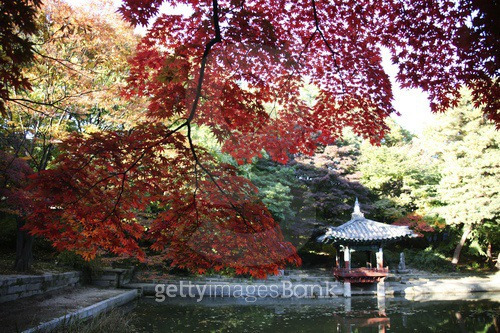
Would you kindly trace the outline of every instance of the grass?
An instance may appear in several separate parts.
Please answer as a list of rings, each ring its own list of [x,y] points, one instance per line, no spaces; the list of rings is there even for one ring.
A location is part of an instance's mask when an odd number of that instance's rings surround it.
[[[110,312],[104,313],[90,319],[84,320],[77,320],[61,326],[50,332],[53,333],[99,333],[103,332],[112,333],[117,333],[134,332],[136,331],[132,323],[134,317],[129,314],[125,314],[122,310],[111,310]]]

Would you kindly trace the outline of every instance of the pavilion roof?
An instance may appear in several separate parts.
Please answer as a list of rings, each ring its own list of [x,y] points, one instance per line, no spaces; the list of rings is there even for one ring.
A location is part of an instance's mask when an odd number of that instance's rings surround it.
[[[401,240],[407,238],[412,238],[418,236],[407,226],[398,226],[386,224],[367,219],[365,218],[363,213],[360,210],[357,198],[354,210],[351,220],[337,227],[328,227],[325,233],[317,238],[317,241],[329,244],[361,244],[372,244],[392,242]]]

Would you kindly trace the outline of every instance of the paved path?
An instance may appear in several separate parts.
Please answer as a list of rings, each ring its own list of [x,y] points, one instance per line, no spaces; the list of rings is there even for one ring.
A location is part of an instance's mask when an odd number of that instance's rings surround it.
[[[0,304],[0,332],[21,332],[27,329],[38,325],[43,322],[46,322],[73,312],[77,310],[94,304],[109,298],[122,294],[127,291],[116,289],[103,289],[92,287],[73,287],[60,289],[56,291],[34,296]]]

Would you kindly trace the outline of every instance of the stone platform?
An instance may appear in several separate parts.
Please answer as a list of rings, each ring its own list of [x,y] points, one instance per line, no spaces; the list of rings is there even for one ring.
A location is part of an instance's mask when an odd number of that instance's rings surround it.
[[[54,291],[0,304],[0,327],[2,332],[42,332],[49,331],[56,327],[60,324],[73,319],[82,319],[99,314],[101,312],[126,303],[138,296],[136,291],[113,289],[104,289],[93,287],[67,287]]]

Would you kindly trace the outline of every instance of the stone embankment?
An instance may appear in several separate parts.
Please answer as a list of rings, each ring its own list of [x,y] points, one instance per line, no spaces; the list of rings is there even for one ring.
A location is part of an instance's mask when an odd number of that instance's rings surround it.
[[[0,275],[0,303],[16,300],[22,298],[44,293],[62,288],[79,284],[81,273],[79,272],[68,272],[55,274],[50,273],[41,275]]]
[[[154,296],[158,294],[163,294],[168,297],[230,297],[236,295],[240,297],[252,296],[259,297],[285,297],[322,298],[342,296],[344,291],[342,283],[337,281],[326,271],[317,270],[315,271],[295,270],[286,272],[281,276],[274,276],[264,280],[256,280],[237,278],[229,278],[220,276],[193,278],[187,278],[173,277],[169,279],[129,283],[123,287],[127,288],[138,289],[145,295]],[[405,275],[390,274],[385,283],[385,296],[401,296],[412,299],[422,298],[441,297],[448,295],[465,295],[480,292],[500,292],[500,273],[481,276],[466,276],[458,274],[442,275],[415,273],[403,274]],[[352,295],[377,295],[376,285],[352,286]]]

